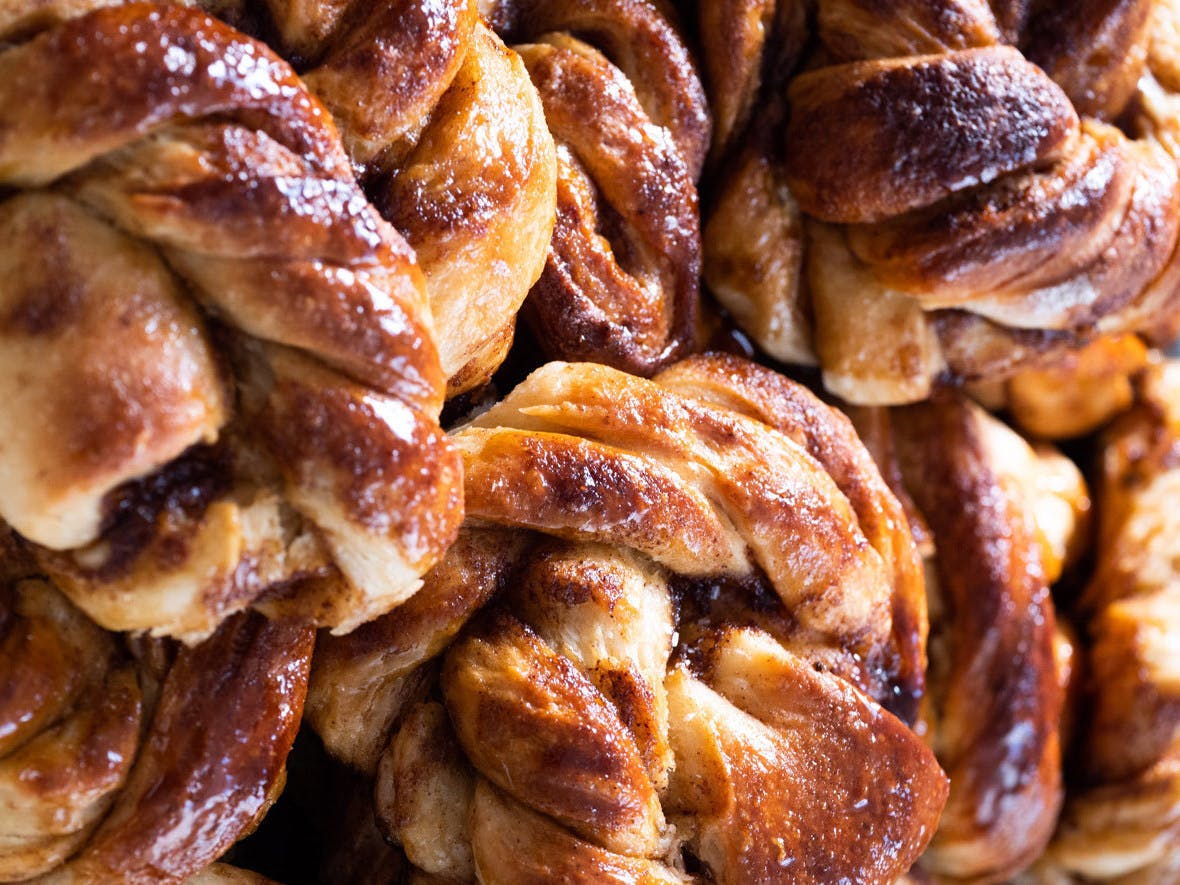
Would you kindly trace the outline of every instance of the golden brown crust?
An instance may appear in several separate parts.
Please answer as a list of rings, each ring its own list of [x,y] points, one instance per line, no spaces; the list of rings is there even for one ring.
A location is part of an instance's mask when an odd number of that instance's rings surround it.
[[[677,764],[667,805],[675,811],[698,814],[695,846],[720,882],[771,882],[787,871],[792,882],[823,884],[850,875],[863,882],[891,882],[898,872],[909,868],[925,846],[946,797],[946,782],[927,749],[900,723],[839,678],[817,671],[764,637],[732,630],[706,678],[713,688],[679,670],[670,675],[668,687]],[[812,791],[816,784],[824,784],[822,794]],[[876,760],[872,766],[862,765],[865,757]],[[798,821],[784,829],[781,821]]]
[[[185,885],[275,885],[273,880],[254,872],[231,866],[227,864],[216,863],[185,880]]]
[[[818,48],[805,71],[790,81],[791,114],[783,128],[773,96],[763,96],[768,126],[785,154],[756,149],[768,169],[783,168],[792,198],[772,198],[774,175],[741,169],[722,183],[717,217],[722,225],[756,206],[774,207],[786,219],[795,200],[805,223],[755,223],[760,243],[743,249],[719,232],[707,236],[707,278],[759,343],[777,357],[820,364],[826,386],[848,402],[895,405],[927,398],[939,380],[1000,380],[1027,366],[1055,363],[1100,334],[1139,333],[1165,343],[1174,335],[1180,229],[1180,176],[1177,172],[1179,104],[1167,85],[1174,69],[1171,6],[1138,0],[1040,4],[915,0],[884,5],[851,0],[824,0],[817,5]],[[769,291],[767,279],[731,270],[735,258],[755,251],[780,291]],[[1103,122],[1118,119],[1136,139]]]
[[[269,12],[288,49],[317,61],[305,76],[309,87],[328,107],[360,172],[365,175],[384,215],[406,236],[422,267],[450,396],[484,384],[506,354],[521,303],[541,272],[554,221],[556,171],[553,144],[538,97],[519,58],[492,33],[469,0],[429,3],[407,0],[386,4],[336,3],[310,9],[299,3],[269,0]]]
[[[1077,657],[1069,632],[1053,626],[1048,588],[1084,549],[1089,501],[1081,475],[1073,464],[1047,447],[1033,448],[966,400],[944,398],[934,403],[901,410],[855,410],[855,420],[891,481],[912,497],[919,512],[910,515],[932,538],[927,586],[932,620],[928,703],[923,708],[924,731],[953,777],[951,796],[937,836],[921,864],[940,881],[1000,881],[1036,858],[1055,822],[1061,791],[1061,747],[1067,744],[1069,710],[1062,711],[1063,692],[1077,690]]]
[[[394,611],[338,638],[321,634],[317,641],[316,659],[307,706],[308,719],[333,755],[368,774],[374,771],[395,720],[421,687],[422,679],[414,676],[423,664],[443,651],[463,626],[490,598],[503,591],[524,540],[506,532],[465,528],[440,563],[427,574],[422,590]]]
[[[768,355],[783,362],[812,365],[817,361],[811,331],[814,325],[804,269],[804,218],[786,183],[783,169],[765,135],[754,136],[725,167],[722,180],[703,233],[703,278],[714,297],[730,312],[738,326],[752,336]]]
[[[724,157],[749,124],[769,70],[773,81],[775,68],[791,69],[807,37],[805,4],[798,2],[778,3],[767,0],[706,0],[697,5],[697,29],[703,50],[702,59],[714,122],[712,154],[715,159]],[[777,64],[771,63],[764,57],[767,52],[777,53]]]
[[[64,873],[78,880],[168,881],[180,879],[214,861],[266,811],[285,775],[286,758],[298,728],[309,668],[313,634],[309,628],[272,623],[256,615],[237,615],[201,646],[181,650],[162,686],[161,695],[130,777],[111,810],[84,850],[67,864]],[[201,809],[199,824],[193,820],[193,808]]]
[[[112,639],[85,619],[44,581],[25,579],[0,590],[3,630],[0,658],[4,689],[0,695],[0,720],[4,737],[0,742],[0,792],[3,796],[0,818],[0,875],[7,880],[29,878],[56,867],[81,846],[98,825],[131,771],[140,732],[141,694],[132,669],[117,659]]]
[[[556,881],[589,885],[678,885],[692,880],[669,867],[654,861],[615,853],[574,836],[551,820],[512,800],[484,780],[477,785],[472,811],[473,839],[479,881],[488,885],[543,885]]]
[[[659,5],[643,0],[565,0],[559,4],[533,0],[505,0],[492,4],[488,15],[492,26],[516,43],[544,33],[564,31],[593,35],[592,42],[626,74],[652,122],[667,129],[676,143],[693,179],[699,176],[709,144],[711,130],[710,113],[691,54],[673,19]]]
[[[858,61],[801,74],[790,85],[792,116],[787,135],[788,182],[805,212],[825,222],[846,223],[879,221],[932,204],[960,190],[1057,158],[1077,128],[1077,116],[1067,99],[1048,77],[1027,63],[1017,50],[1006,47],[984,47],[911,58]]]
[[[515,43],[539,92],[548,125],[557,143],[558,192],[556,224],[544,271],[526,303],[526,314],[543,351],[551,358],[594,361],[646,376],[696,348],[700,258],[700,225],[696,185],[709,137],[709,113],[694,65],[676,25],[659,5],[642,0],[568,0],[558,3],[506,0],[489,5],[492,24]]]
[[[1102,337],[1071,353],[1060,363],[1043,369],[1033,368],[1021,371],[1004,383],[1002,399],[994,406],[1007,409],[1011,419],[1027,433],[1043,439],[1062,439],[1081,436],[1096,431],[1130,406],[1134,399],[1133,378],[1147,366],[1148,349],[1136,335],[1123,335],[1114,337]]]
[[[899,410],[893,416],[893,441],[907,489],[932,531],[936,550],[936,578],[930,585],[932,619],[930,704],[925,715],[932,744],[951,777],[951,796],[923,865],[945,881],[997,881],[1025,867],[1040,854],[1052,833],[1062,797],[1061,744],[1064,650],[1058,643],[1049,585],[1060,573],[1087,501],[1077,469],[1059,456],[1036,454],[1012,432],[963,399],[947,399]]]
[[[555,358],[592,360],[645,376],[681,356],[695,345],[700,251],[697,197],[691,172],[669,132],[652,124],[626,76],[595,48],[560,33],[517,47],[539,92],[549,126],[558,144],[558,193],[557,220],[545,270],[530,295],[528,314],[545,351]],[[613,244],[599,234],[610,225],[616,230]]]
[[[786,362],[814,364],[816,360],[811,333],[813,324],[803,265],[803,217],[786,181],[778,135],[786,119],[786,82],[798,64],[809,38],[809,4],[800,0],[774,3],[742,0],[705,0],[698,4],[698,29],[710,99],[716,119],[711,164],[718,173],[703,234],[703,277],[711,293],[771,357]]]
[[[373,793],[373,810],[378,826],[390,839],[399,842],[413,866],[428,873],[458,880],[470,880],[474,874],[472,847],[472,809],[476,780],[452,730],[446,710],[440,703],[429,701],[418,704],[406,713],[386,752],[382,754]]]
[[[464,881],[691,881],[682,856],[686,846],[718,882],[760,882],[790,862],[811,882],[853,875],[866,882],[889,882],[911,865],[932,834],[947,786],[930,752],[894,712],[912,718],[922,693],[925,626],[916,555],[901,511],[846,422],[801,388],[743,360],[713,356],[680,363],[648,381],[597,365],[555,363],[538,370],[505,399],[453,434],[465,460],[469,508],[465,551],[457,547],[437,571],[443,588],[455,577],[498,586],[497,597],[447,645],[438,671],[428,657],[440,651],[429,623],[414,641],[391,632],[393,614],[329,645],[331,669],[316,677],[312,704],[331,701],[374,682],[390,687],[380,720],[391,737],[377,768],[378,813],[384,830],[428,873]],[[346,745],[347,719],[315,721],[333,751]],[[422,651],[381,662],[381,637]],[[469,840],[473,870],[454,840]],[[472,615],[463,605],[449,623],[459,625]],[[349,756],[353,764],[370,765],[367,752]],[[693,685],[683,704],[670,694]],[[824,791],[844,798],[815,804]]]
[[[803,627],[871,648],[889,634],[888,600],[881,593],[886,572],[879,554],[865,542],[847,500],[818,462],[761,423],[705,404],[695,398],[670,394],[658,384],[643,385],[620,373],[598,366],[549,364],[502,402],[475,420],[455,441],[464,453],[468,503],[472,516],[584,539],[621,540],[681,574],[704,576],[711,574],[748,575],[757,563]],[[818,563],[806,551],[812,545],[826,553]],[[626,504],[632,494],[647,503],[638,510]],[[789,537],[810,539],[806,545],[783,543]],[[792,500],[791,509],[777,507],[777,500]]]
[[[117,646],[115,638],[93,625],[43,580],[27,579],[5,586],[0,597],[4,635],[0,648],[2,734],[0,782],[4,811],[0,819],[0,877],[21,879],[51,871],[55,881],[178,882],[209,865],[251,827],[273,800],[301,715],[312,646],[311,628],[273,624],[255,615],[240,615],[223,625],[215,636],[195,648],[181,650],[173,663],[147,655],[137,667]]]
[[[1171,361],[1150,368],[1139,381],[1137,404],[1104,434],[1101,458],[1097,566],[1081,604],[1088,642],[1086,698],[1091,714],[1079,722],[1079,778],[1068,794],[1061,822],[1040,870],[1046,881],[1103,881],[1141,883],[1172,881],[1180,864],[1176,847],[1180,821],[1180,698],[1172,648],[1177,632],[1174,507],[1180,434],[1180,377]]]
[[[898,674],[893,696],[882,703],[906,722],[914,721],[925,669],[925,641],[928,629],[920,563],[916,557],[909,533],[898,528],[911,525],[893,491],[887,487],[873,458],[860,444],[856,429],[841,413],[828,411],[815,396],[776,373],[752,370],[747,363],[732,356],[693,357],[665,371],[656,380],[681,393],[690,394],[759,420],[793,439],[823,466],[852,506],[862,531],[893,575],[894,598],[891,613],[894,642],[899,651]]]
[[[634,740],[611,705],[568,659],[552,650],[525,625],[502,613],[487,623],[487,632],[471,630],[448,651],[440,681],[459,741],[472,765],[497,785],[586,838],[616,852],[636,856],[656,854],[664,822],[658,798]]]
[[[343,629],[389,608],[410,593],[458,528],[457,464],[436,422],[444,385],[411,249],[365,200],[326,113],[288,66],[261,45],[194,10],[131,3],[74,18],[0,54],[4,100],[0,112],[0,180],[21,191],[0,205],[15,286],[0,341],[4,358],[30,366],[9,418],[13,426],[1,469],[15,491],[1,515],[33,541],[63,552],[41,551],[42,566],[60,577],[63,590],[106,626],[200,638],[275,583],[341,569],[347,602],[309,601],[304,615]],[[136,500],[148,482],[167,487],[181,451],[217,440],[230,455],[233,476],[182,505]],[[349,461],[350,479],[321,482],[321,473],[343,451],[390,455],[381,471]],[[133,549],[109,534],[128,508],[146,514]],[[396,519],[376,522],[369,501],[394,498]],[[28,243],[30,236],[56,243],[52,269]],[[218,320],[215,329],[193,309],[187,295]],[[380,575],[355,552],[360,546],[385,569]],[[295,418],[317,429],[293,432]],[[141,584],[143,606],[128,605]]]
[[[1080,114],[1103,120],[1116,120],[1134,95],[1145,64],[1152,33],[1152,0],[1086,0],[1081,3],[1048,5],[1033,16],[1023,42],[1025,54],[1060,84]]]
[[[940,54],[948,49],[961,50],[993,46],[1002,41],[996,2],[989,11],[987,0],[902,0],[893,5],[890,27],[881,27],[880,8],[869,0],[825,0],[818,7],[817,30],[824,45],[835,58],[845,61],[906,56]]]

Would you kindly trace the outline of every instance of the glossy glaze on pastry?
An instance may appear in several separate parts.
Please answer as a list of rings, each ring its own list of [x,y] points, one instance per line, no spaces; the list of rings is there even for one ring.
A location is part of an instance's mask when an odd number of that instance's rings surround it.
[[[444,389],[419,271],[410,248],[364,199],[328,114],[285,63],[260,44],[194,10],[132,3],[71,19],[0,52],[0,181],[11,190],[0,206],[0,258],[5,268],[0,353],[4,365],[0,516],[37,547],[43,564],[74,602],[106,626],[199,638],[277,585],[283,587],[285,608],[343,630],[402,602],[452,538],[461,516],[458,464],[436,421]],[[316,585],[304,596],[294,586],[307,579]]]
[[[930,753],[908,726],[921,695],[925,620],[918,564],[904,516],[845,419],[784,378],[736,358],[703,357],[676,364],[650,382],[591,364],[548,364],[496,406],[453,434],[464,458],[469,510],[460,540],[411,604],[431,599],[429,614],[407,618],[408,606],[345,637],[320,640],[308,714],[330,751],[375,777],[378,823],[420,871],[461,882],[699,882],[698,863],[720,882],[764,882],[788,869],[794,882],[890,882],[910,865],[930,836],[945,795],[945,782]]]
[[[1036,883],[1111,882],[1146,885],[1174,881],[1180,873],[1180,685],[1177,679],[1175,647],[1180,630],[1175,549],[1178,535],[1175,499],[1180,433],[1180,374],[1174,361],[1152,367],[1140,382],[1136,405],[1102,435],[1096,568],[1079,606],[1087,642],[1085,696],[1090,714],[1078,722],[1077,782],[1070,784],[1060,825],[1044,858],[1028,879]]]
[[[697,188],[710,131],[709,109],[684,37],[667,10],[648,0],[502,0],[487,5],[490,22],[519,51],[539,92],[548,125],[557,142],[558,192],[556,223],[544,271],[524,307],[542,352],[551,359],[592,361],[646,376],[697,349],[700,254],[700,225]]]
[[[257,614],[236,614],[200,645],[178,650],[157,639],[130,644],[94,625],[49,583],[14,555],[6,557],[0,597],[0,834],[0,879],[72,883],[125,882],[180,882],[209,865],[252,828],[283,787],[286,759],[300,722],[313,644],[311,628],[269,622]]]
[[[726,219],[742,219],[756,205],[765,206],[759,247],[735,245],[729,224],[719,223],[705,275],[776,357],[820,364],[827,387],[850,402],[887,404],[922,400],[937,380],[996,380],[1035,362],[1048,363],[1100,334],[1142,333],[1162,342],[1174,333],[1180,196],[1174,137],[1180,108],[1171,89],[1170,3],[1042,4],[1028,17],[1013,4],[994,9],[978,0],[876,4],[850,0],[825,0],[816,7],[815,30],[821,45],[789,85],[790,114],[779,155],[771,151],[762,165],[723,184],[716,210]],[[776,274],[777,292],[735,269],[748,256]],[[774,31],[780,46],[799,46],[793,31]],[[769,60],[776,50],[753,44]],[[1110,124],[1117,118],[1133,138]],[[773,20],[784,21],[784,2]]]
[[[925,734],[951,779],[950,796],[933,843],[919,863],[938,882],[999,882],[1026,867],[1043,852],[1056,823],[1063,792],[1063,700],[1073,661],[1072,642],[1058,627],[1049,590],[1068,560],[1076,558],[1090,502],[1081,475],[1073,463],[1046,446],[1037,451],[1006,426],[962,396],[894,410],[865,410],[857,415],[858,425],[876,455],[885,463],[912,502],[933,544],[926,572],[931,621],[929,688],[923,715]]]

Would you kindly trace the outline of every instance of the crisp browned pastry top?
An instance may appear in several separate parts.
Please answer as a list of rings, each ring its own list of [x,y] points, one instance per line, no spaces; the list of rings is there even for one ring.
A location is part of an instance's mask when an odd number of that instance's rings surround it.
[[[539,93],[547,123],[557,142],[558,190],[556,223],[544,269],[524,308],[543,354],[554,359],[593,361],[645,376],[697,349],[700,245],[697,188],[710,131],[709,110],[683,35],[664,8],[647,0],[501,0],[487,5],[490,22],[519,52]]]
[[[1002,45],[1003,34],[983,4],[906,4],[888,21],[869,5],[843,0],[821,4],[819,31],[832,63],[796,77],[791,86],[792,118],[787,133],[787,179],[806,214],[839,228],[818,228],[809,262],[819,359],[828,383],[852,400],[879,401],[923,398],[940,372],[961,378],[997,378],[1041,354],[1082,342],[1095,333],[1150,332],[1174,310],[1180,193],[1177,160],[1153,126],[1130,125],[1135,141],[1111,125],[1152,75],[1145,63],[1154,30],[1168,26],[1153,16],[1153,2],[1048,4],[1034,12],[1016,47]],[[880,311],[866,324],[858,303],[876,303]],[[864,352],[869,335],[893,340]]]
[[[896,459],[896,476],[930,530],[934,549],[926,571],[931,622],[929,686],[923,717],[926,736],[951,779],[950,795],[933,842],[919,863],[940,882],[1000,882],[1032,863],[1044,849],[1055,827],[1062,796],[1062,737],[1063,681],[1069,676],[1071,645],[1057,627],[1049,589],[1068,559],[1075,558],[1089,501],[1078,469],[1063,456],[1047,448],[1035,450],[1011,430],[963,397],[944,397],[934,402],[895,410],[866,410],[856,418],[871,447],[885,465]]]
[[[507,398],[452,434],[463,455],[469,516],[459,540],[410,603],[346,636],[319,641],[307,711],[330,752],[375,777],[378,823],[421,872],[459,881],[513,882],[765,882],[787,873],[796,882],[891,882],[911,864],[932,834],[947,788],[930,752],[909,728],[922,692],[926,625],[918,561],[903,513],[845,419],[781,376],[738,359],[715,356],[681,361],[648,382],[599,365],[551,363],[534,373]]]
[[[1180,192],[1176,145],[1180,100],[1175,93],[1174,3],[1106,2],[989,5],[981,0],[916,0],[888,5],[852,0],[821,0],[814,23],[820,46],[789,85],[789,123],[770,137],[753,125],[716,202],[706,240],[706,276],[712,288],[773,356],[820,365],[827,386],[850,402],[889,404],[922,400],[938,379],[996,380],[1036,361],[1051,361],[1100,334],[1140,332],[1162,342],[1175,334]],[[763,59],[763,72],[799,62],[799,3],[760,6],[771,41],[750,39],[746,51]],[[764,85],[759,99],[777,120],[781,99]],[[744,220],[760,234],[743,241],[732,230]]]
[[[7,282],[0,297],[0,436],[0,516],[38,548],[42,562],[76,603],[110,629],[149,629],[196,639],[276,585],[286,587],[276,606],[333,627],[348,628],[404,600],[450,540],[461,517],[458,464],[436,421],[444,389],[419,271],[412,252],[360,192],[329,116],[290,68],[262,45],[195,10],[131,3],[63,22],[0,53],[0,253]]]
[[[243,613],[228,619],[208,641],[177,651],[156,640],[137,643],[132,656],[119,638],[95,626],[44,579],[15,573],[9,558],[0,595],[0,855],[0,879],[82,883],[117,882],[180,882],[209,865],[254,825],[283,787],[285,762],[300,721],[313,642],[311,628],[273,623],[256,614]]]
[[[377,206],[414,248],[424,276],[449,396],[483,385],[503,360],[512,342],[517,311],[541,271],[554,225],[556,192],[554,147],[542,108],[522,60],[499,40],[478,14],[475,0],[304,3],[296,0],[268,0],[260,4],[279,36],[279,51],[300,61],[308,88],[327,105]]]

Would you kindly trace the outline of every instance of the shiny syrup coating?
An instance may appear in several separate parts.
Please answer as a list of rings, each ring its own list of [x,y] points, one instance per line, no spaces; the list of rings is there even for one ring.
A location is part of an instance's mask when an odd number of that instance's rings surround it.
[[[14,380],[15,414],[34,418],[13,425],[0,470],[15,490],[3,517],[43,549],[37,556],[70,597],[109,629],[150,629],[196,641],[275,586],[334,575],[340,592],[304,594],[302,616],[343,630],[405,600],[456,533],[461,511],[456,458],[436,423],[445,387],[417,263],[409,246],[366,200],[329,114],[293,70],[270,50],[197,10],[131,3],[71,18],[0,54],[6,100],[0,113],[0,180],[23,191],[5,202],[0,224],[10,221],[18,235],[4,259],[15,263],[17,283],[0,336],[0,359],[27,367]],[[67,274],[50,287],[53,270],[22,256],[19,246],[38,229],[47,229]],[[201,449],[221,439],[225,470],[212,486],[188,475]],[[65,471],[38,471],[40,453],[62,451]],[[320,484],[319,471],[336,470],[335,482]],[[116,416],[99,434],[99,413]],[[333,468],[343,451],[358,455]],[[67,331],[76,349],[62,350]],[[294,419],[315,429],[295,431]],[[299,610],[297,593],[285,611]]]
[[[549,364],[453,435],[464,456],[469,518],[457,546],[423,591],[447,611],[419,623],[389,615],[356,634],[325,642],[312,693],[313,721],[333,753],[376,778],[377,825],[422,873],[459,881],[683,881],[686,856],[713,881],[762,881],[786,864],[801,881],[890,882],[912,864],[933,833],[947,786],[931,752],[898,716],[914,716],[923,691],[925,618],[916,552],[903,514],[845,420],[795,385],[743,360],[717,355],[690,359],[647,381],[593,364]],[[421,632],[397,638],[388,657],[375,640],[399,628]],[[460,575],[497,595],[455,594]],[[363,738],[355,738],[348,715],[364,717]]]

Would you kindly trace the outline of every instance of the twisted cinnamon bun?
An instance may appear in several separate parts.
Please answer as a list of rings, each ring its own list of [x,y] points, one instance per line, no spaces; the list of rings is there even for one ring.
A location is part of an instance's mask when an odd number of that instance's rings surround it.
[[[781,163],[772,151],[757,175],[736,178],[721,191],[714,268],[705,272],[714,288],[753,320],[752,333],[779,358],[808,361],[811,344],[827,386],[850,402],[891,404],[923,400],[936,380],[995,380],[1026,366],[1048,364],[1100,334],[1144,333],[1156,343],[1174,335],[1180,196],[1174,137],[1180,113],[1167,73],[1174,69],[1170,4],[1101,2],[990,5],[976,0],[874,4],[853,0],[819,2],[815,23],[821,45],[804,72],[791,80]],[[769,277],[737,273],[743,253],[726,223],[761,206],[776,206],[774,226],[762,224],[764,245],[744,247],[775,273],[773,288],[763,286]],[[783,45],[798,46],[798,39],[780,35]],[[804,328],[784,334],[783,322]]]
[[[846,420],[783,377],[733,357],[690,358],[645,381],[599,365],[552,363],[534,373],[506,399],[452,435],[464,458],[469,516],[459,540],[409,604],[345,637],[323,637],[318,646],[307,715],[331,752],[374,777],[378,824],[427,880],[498,882],[766,882],[785,875],[798,882],[891,882],[909,867],[933,832],[947,785],[932,756],[910,728],[922,690],[925,624],[917,557],[903,514]]]
[[[1136,405],[1103,434],[1095,572],[1079,606],[1085,623],[1089,715],[1079,723],[1076,783],[1070,783],[1061,822],[1045,857],[1030,880],[1047,883],[1098,882],[1161,883],[1174,881],[1180,872],[1180,686],[1176,677],[1175,644],[1180,633],[1175,548],[1178,535],[1174,503],[1180,435],[1180,373],[1174,361],[1150,368],[1140,383]]]
[[[697,347],[700,258],[700,222],[696,184],[710,136],[710,115],[701,84],[683,37],[666,8],[649,0],[500,0],[487,7],[491,24],[516,46],[536,86],[557,146],[557,216],[544,269],[524,308],[541,348],[550,358],[595,361],[646,377]]]
[[[1081,343],[1094,334],[1146,331],[1174,309],[1180,190],[1176,160],[1150,131],[1134,141],[1106,122],[1119,116],[1137,88],[1151,30],[1150,3],[1046,4],[1032,19],[1020,42],[1027,54],[1061,79],[1061,86],[1016,49],[1004,46],[990,11],[982,3],[910,4],[890,21],[859,2],[823,3],[819,18],[820,36],[837,63],[800,76],[791,85],[792,119],[787,134],[788,178],[805,212],[818,219],[809,266],[819,357],[828,385],[856,401],[894,402],[922,398],[938,374],[970,379],[1002,376],[1039,355]],[[874,23],[872,41],[859,38]],[[880,321],[861,322],[876,310]]]
[[[478,14],[474,0],[448,0],[442,3],[409,0],[377,5],[361,2],[304,3],[297,0],[266,0],[265,5],[284,52],[310,63],[304,80],[331,112],[377,206],[412,245],[423,271],[449,396],[482,385],[503,360],[513,339],[516,313],[541,271],[553,228],[556,197],[554,147],[538,97],[520,57],[503,45]]]
[[[1062,695],[1073,669],[1072,642],[1057,627],[1049,588],[1076,554],[1089,501],[1078,468],[1051,449],[1034,450],[1015,433],[964,398],[947,398],[898,410],[859,413],[859,426],[880,460],[895,467],[895,475],[931,533],[933,561],[927,567],[927,591],[931,617],[929,690],[923,716],[927,737],[951,779],[951,792],[936,835],[921,862],[925,872],[942,882],[998,882],[1030,865],[1042,852],[1054,829],[1062,797]]]
[[[444,388],[419,271],[410,248],[364,199],[327,113],[288,66],[260,44],[195,10],[133,2],[64,21],[0,52],[0,259],[7,281],[0,296],[1,517],[34,545],[41,566],[73,601],[105,627],[200,639],[231,614],[258,601],[345,630],[403,601],[453,537],[460,518],[459,465],[437,422]],[[9,40],[30,24],[19,15],[0,21]]]
[[[257,823],[283,785],[285,761],[299,724],[313,641],[312,629],[269,622],[256,614],[236,614],[201,644],[172,653],[160,643],[139,643],[136,656],[116,637],[93,624],[42,577],[11,574],[0,589],[0,785],[0,879],[57,882],[181,882],[204,869]],[[216,870],[194,881],[210,881]]]

